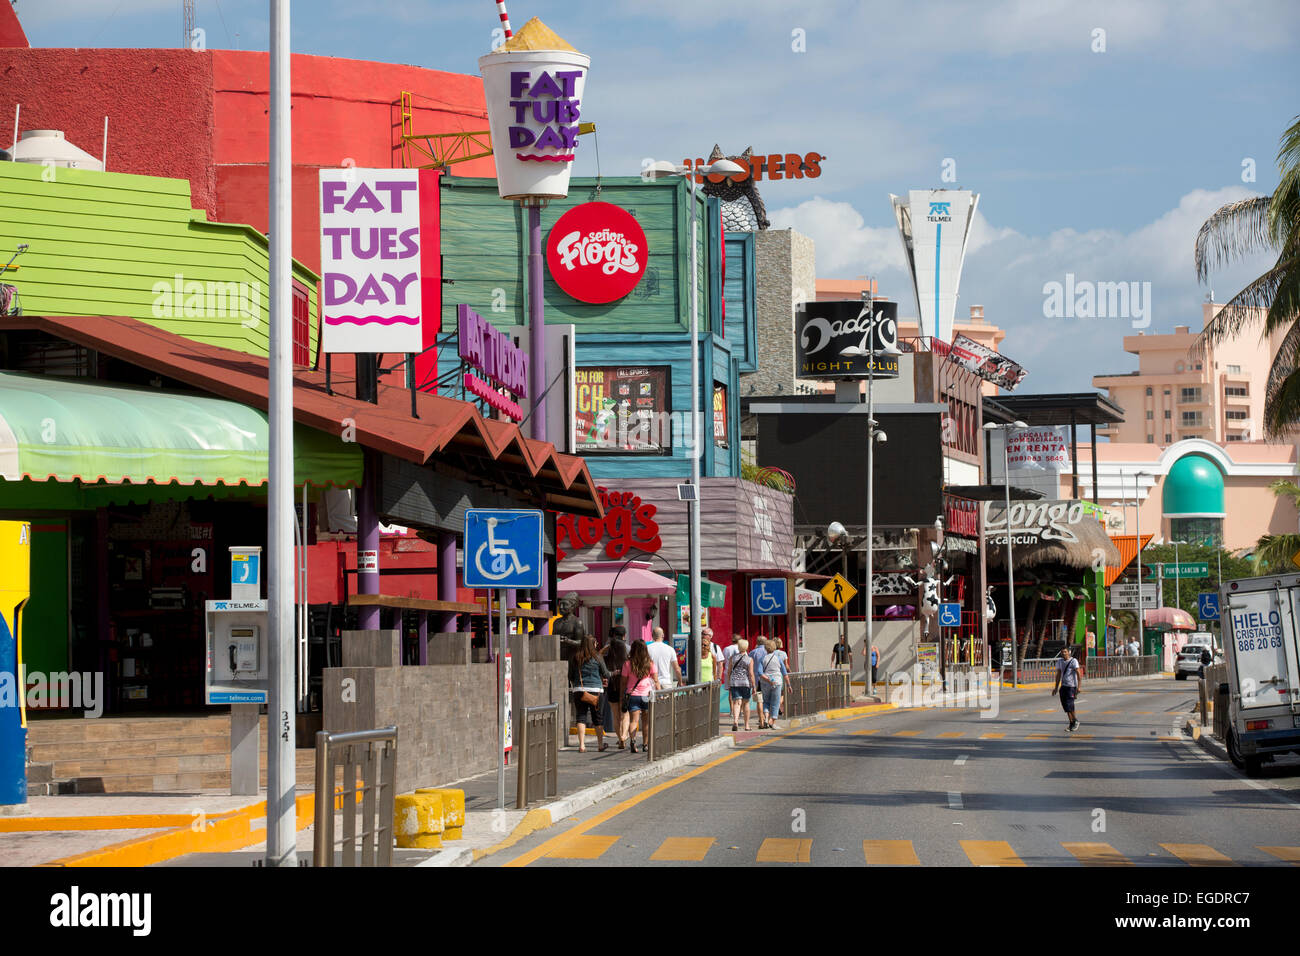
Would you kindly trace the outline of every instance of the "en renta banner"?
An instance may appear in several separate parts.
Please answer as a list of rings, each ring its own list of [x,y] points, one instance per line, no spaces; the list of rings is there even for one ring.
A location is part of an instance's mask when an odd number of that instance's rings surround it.
[[[552,276],[563,291],[581,301],[598,304],[612,302],[629,294],[644,274],[648,260],[647,245],[644,232],[635,218],[619,206],[602,202],[589,202],[577,206],[563,214],[551,229],[546,244],[547,263]]]

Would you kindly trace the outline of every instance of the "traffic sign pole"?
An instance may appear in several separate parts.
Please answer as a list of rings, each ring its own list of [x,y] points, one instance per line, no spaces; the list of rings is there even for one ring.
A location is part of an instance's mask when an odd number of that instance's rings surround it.
[[[505,810],[505,741],[508,718],[505,688],[506,621],[505,594],[504,590],[498,589],[496,593],[499,607],[498,630],[497,667],[498,671],[499,729],[497,789],[498,793],[498,809]],[[489,605],[487,614],[490,631],[491,609]],[[491,591],[488,595],[489,603],[491,599]]]

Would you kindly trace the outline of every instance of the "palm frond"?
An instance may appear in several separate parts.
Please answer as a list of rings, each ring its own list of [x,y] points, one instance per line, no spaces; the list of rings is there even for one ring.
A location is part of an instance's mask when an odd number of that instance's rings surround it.
[[[1288,277],[1285,263],[1279,262],[1267,272],[1249,283],[1226,303],[1222,307],[1197,337],[1191,351],[1202,356],[1211,345],[1240,336],[1248,327],[1267,319],[1266,310],[1272,305],[1277,290]]]
[[[1275,382],[1278,370],[1276,362],[1266,390],[1264,417],[1265,436],[1272,439],[1285,439],[1300,423],[1300,371],[1294,368],[1286,375]]]
[[[1195,242],[1194,255],[1198,281],[1206,282],[1213,268],[1233,261],[1251,252],[1270,247],[1269,214],[1270,196],[1255,196],[1224,205],[1202,225]]]
[[[1269,484],[1269,489],[1275,496],[1289,498],[1300,509],[1300,486],[1286,479],[1279,479]]]
[[[1281,535],[1264,535],[1258,541],[1252,560],[1255,573],[1282,573],[1295,567],[1291,558],[1300,551],[1300,534],[1285,534]]]
[[[1270,206],[1268,227],[1274,246],[1285,248],[1300,235],[1300,116],[1297,116],[1293,123],[1283,134],[1277,159],[1279,182]]]

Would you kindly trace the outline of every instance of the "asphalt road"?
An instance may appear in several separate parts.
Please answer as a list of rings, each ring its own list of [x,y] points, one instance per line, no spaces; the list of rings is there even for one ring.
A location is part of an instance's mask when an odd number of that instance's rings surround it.
[[[606,801],[479,862],[486,866],[811,864],[818,865],[1284,865],[1300,861],[1300,761],[1293,758],[1254,782],[1180,735],[1181,723],[1194,701],[1195,685],[1167,679],[1085,686],[1076,707],[1082,726],[1068,734],[1058,702],[1044,689],[1001,693],[995,718],[968,706],[894,710],[749,738],[736,751]]]

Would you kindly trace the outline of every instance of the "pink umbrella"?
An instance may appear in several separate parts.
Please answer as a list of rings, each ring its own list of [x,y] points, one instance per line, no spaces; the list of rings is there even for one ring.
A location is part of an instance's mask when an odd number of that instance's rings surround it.
[[[1167,607],[1162,607],[1146,612],[1143,616],[1144,626],[1160,631],[1170,631],[1179,630],[1192,631],[1196,630],[1196,623],[1189,613],[1179,608]]]

